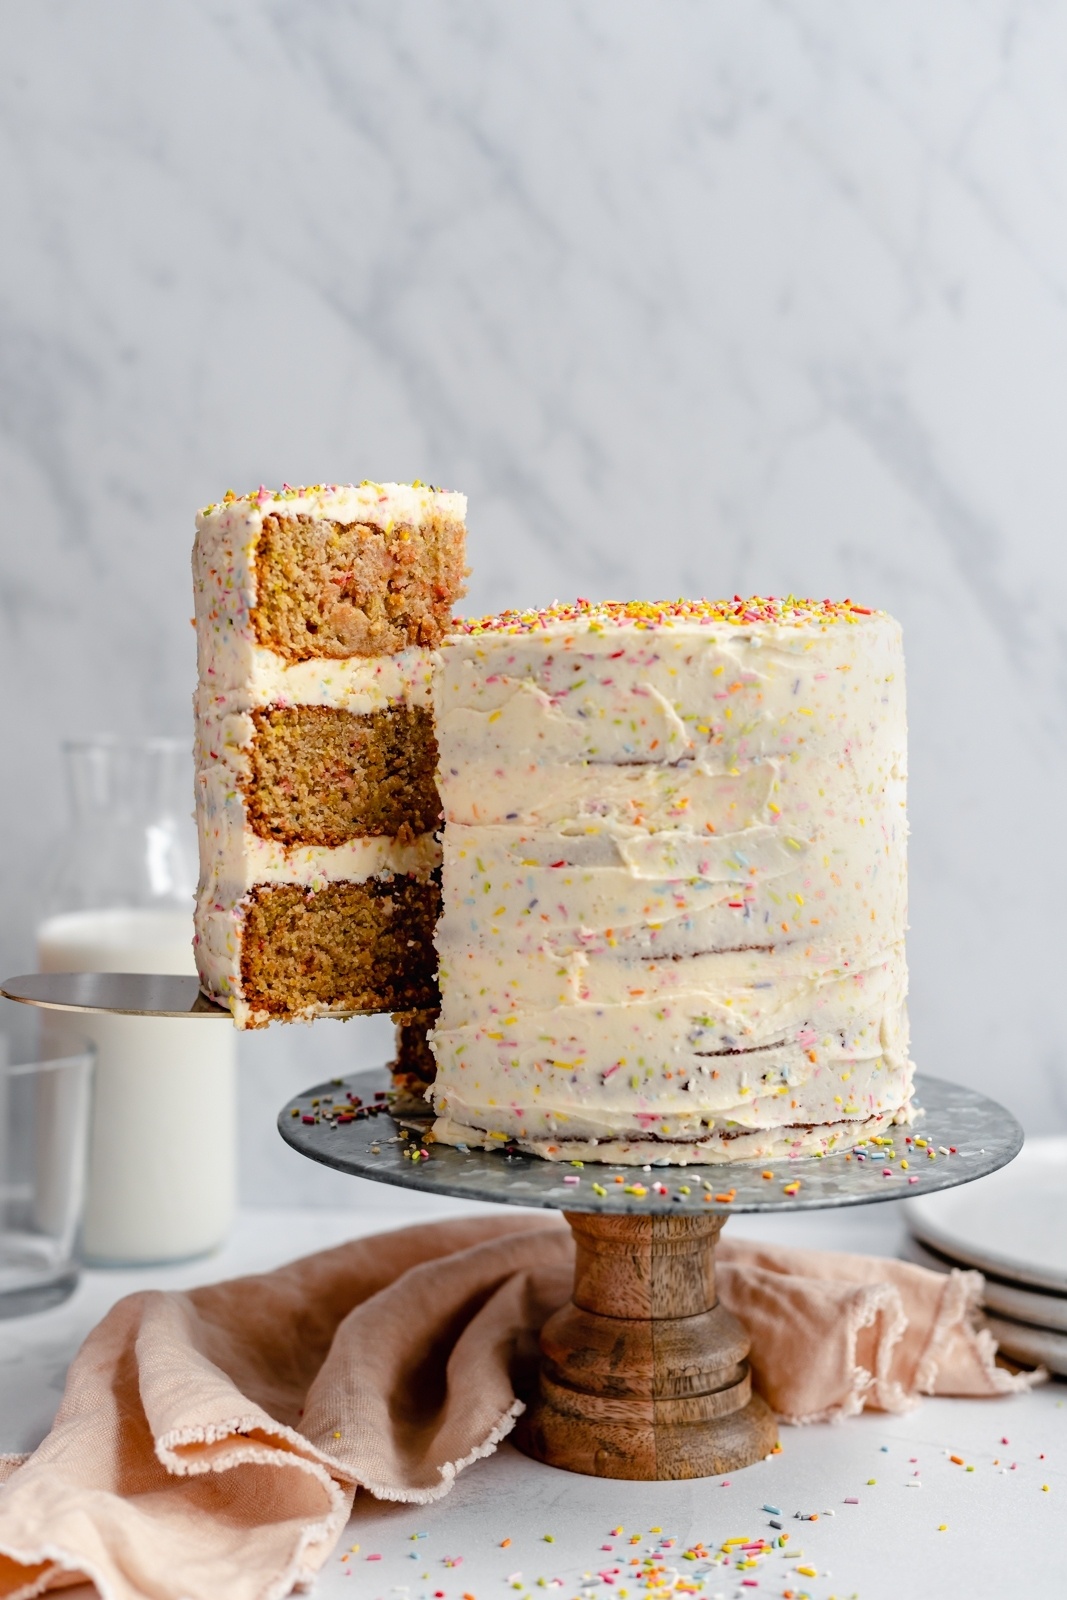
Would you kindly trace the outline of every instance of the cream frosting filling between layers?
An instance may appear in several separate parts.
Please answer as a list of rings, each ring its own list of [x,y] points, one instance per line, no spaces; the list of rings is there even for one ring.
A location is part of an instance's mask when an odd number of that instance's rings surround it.
[[[852,623],[731,626],[673,622],[662,627],[549,624],[532,633],[482,632],[448,641],[435,691],[445,819],[444,912],[438,930],[443,1012],[436,1032],[438,1137],[447,1140],[510,1137],[544,1155],[553,1142],[593,1141],[601,1159],[619,1160],[628,1135],[677,1159],[720,1159],[842,1146],[906,1110],[910,1094],[903,936],[906,916],[906,739],[899,627],[877,614]],[[766,1149],[747,1136],[772,1129]]]
[[[417,526],[434,511],[464,518],[466,498],[410,485],[336,486],[281,496],[267,494],[217,505],[199,513],[193,559],[199,681],[194,699],[196,798],[201,864],[195,914],[196,963],[204,990],[229,1005],[239,1026],[253,1019],[242,995],[240,970],[243,911],[249,891],[260,884],[292,884],[318,891],[327,884],[410,873],[425,878],[440,865],[440,842],[430,833],[407,843],[376,837],[354,840],[336,847],[287,846],[260,838],[248,825],[241,783],[250,770],[248,752],[254,737],[252,710],[272,706],[329,706],[361,716],[394,706],[425,707],[431,703],[431,681],[439,653],[416,646],[389,656],[309,659],[294,663],[258,643],[250,617],[256,602],[256,549],[265,515],[306,515],[383,525],[399,519]]]

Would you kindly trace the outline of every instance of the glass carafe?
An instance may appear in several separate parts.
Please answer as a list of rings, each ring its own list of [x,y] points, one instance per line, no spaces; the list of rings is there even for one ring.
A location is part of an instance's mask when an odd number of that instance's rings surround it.
[[[192,1020],[46,1013],[47,1044],[54,1054],[66,1043],[66,1034],[90,1037],[98,1050],[84,1232],[86,1259],[113,1264],[177,1260],[205,1253],[223,1241],[233,1217],[236,1172],[235,1057],[233,1030],[222,1022],[205,1027]],[[180,740],[103,738],[64,745],[71,811],[71,826],[54,853],[37,939],[40,970],[193,973],[193,902],[197,873],[196,833],[192,820],[193,770],[190,747]]]

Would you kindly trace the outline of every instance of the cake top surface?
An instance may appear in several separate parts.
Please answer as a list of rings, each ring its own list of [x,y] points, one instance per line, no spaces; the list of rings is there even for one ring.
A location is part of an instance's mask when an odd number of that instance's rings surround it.
[[[198,514],[198,521],[229,511],[258,513],[293,512],[340,520],[354,511],[388,506],[401,513],[425,510],[435,504],[449,501],[460,516],[466,508],[466,496],[415,480],[411,484],[381,483],[365,480],[358,484],[319,484],[295,487],[284,482],[279,490],[262,486],[243,495],[227,490],[220,501],[204,506]]]
[[[489,634],[522,635],[548,632],[557,635],[573,632],[595,634],[630,628],[646,629],[707,627],[721,625],[753,628],[762,625],[777,628],[822,629],[841,624],[854,624],[886,614],[847,599],[839,601],[789,597],[734,596],[731,600],[615,601],[595,602],[580,598],[570,603],[557,602],[541,610],[507,611],[477,619],[454,618],[453,632],[470,636]]]

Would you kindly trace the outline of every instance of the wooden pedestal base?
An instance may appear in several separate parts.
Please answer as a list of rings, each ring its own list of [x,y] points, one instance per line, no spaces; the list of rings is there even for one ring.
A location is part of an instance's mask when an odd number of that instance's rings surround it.
[[[724,1220],[721,1215],[624,1217],[565,1213],[575,1237],[577,1253],[573,1300],[548,1320],[542,1332],[539,1394],[520,1424],[515,1442],[530,1456],[562,1469],[608,1478],[656,1480],[711,1476],[740,1469],[768,1456],[777,1441],[777,1424],[769,1408],[752,1390],[747,1359],[751,1341],[740,1323],[715,1299],[714,1248]]]

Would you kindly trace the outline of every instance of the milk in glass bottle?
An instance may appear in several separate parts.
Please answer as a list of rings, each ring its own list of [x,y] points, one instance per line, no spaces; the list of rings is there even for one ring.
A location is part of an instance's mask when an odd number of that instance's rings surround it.
[[[232,1026],[189,1019],[47,1012],[47,1043],[54,1053],[72,1037],[91,1038],[98,1051],[83,1246],[86,1258],[100,1265],[173,1261],[206,1253],[222,1242],[233,1220],[236,1175],[235,1040]],[[72,812],[70,829],[55,856],[37,939],[40,970],[193,974],[193,903],[197,873],[196,836],[191,817],[193,783],[191,750],[183,740],[102,738],[63,746]]]

